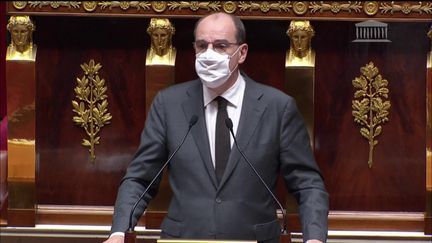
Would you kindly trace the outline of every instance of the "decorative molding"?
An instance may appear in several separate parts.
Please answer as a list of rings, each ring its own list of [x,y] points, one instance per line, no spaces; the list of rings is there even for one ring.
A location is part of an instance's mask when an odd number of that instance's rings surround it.
[[[239,11],[256,11],[258,10],[262,12],[262,13],[266,13],[272,10],[274,11],[281,12],[289,12],[292,7],[292,5],[289,1],[287,2],[283,2],[279,1],[277,2],[257,1],[250,1],[248,2],[244,1],[240,1],[238,5],[239,5]]]
[[[353,11],[359,13],[361,12],[363,6],[361,2],[357,2],[351,3],[351,1],[346,2],[348,3],[338,2],[325,3],[322,1],[318,3],[315,2],[311,2],[309,7],[311,13],[314,13],[319,11],[321,13],[326,11],[330,11],[335,14],[336,14],[342,11],[346,11],[351,13]]]
[[[367,139],[369,144],[369,153],[368,164],[370,169],[373,164],[373,150],[379,141],[374,139],[382,133],[382,128],[381,124],[383,124],[389,120],[388,116],[390,107],[391,106],[390,101],[386,101],[388,98],[389,91],[387,87],[389,82],[381,76],[377,67],[375,67],[373,62],[369,62],[366,66],[360,68],[361,76],[355,78],[352,82],[353,86],[358,90],[354,93],[354,97],[352,104],[354,121],[362,126],[360,130],[361,135]]]
[[[139,1],[129,1],[131,2],[125,1],[104,1],[102,2],[98,2],[98,6],[99,5],[101,10],[106,10],[108,7],[108,10],[112,10],[114,8],[119,8],[124,11],[129,9],[130,8],[136,9],[136,11],[145,10],[150,10],[151,4],[148,0],[143,2]]]
[[[322,18],[335,17],[342,15],[344,17],[367,17],[372,18],[378,15],[384,17],[407,16],[411,15],[422,18],[428,18],[428,15],[432,15],[432,1],[405,2],[393,1],[280,1],[81,1],[14,1],[8,3],[10,9],[15,14],[22,11],[33,13],[44,12],[60,13],[64,14],[81,13],[105,15],[114,13],[119,14],[166,14],[192,15],[200,11],[204,14],[208,12],[216,12],[223,11],[229,13],[234,13],[240,15],[258,15],[262,17],[268,16],[287,17],[305,16]]]
[[[98,71],[103,67],[98,62],[96,65],[93,59],[89,63],[80,64],[85,74],[81,79],[77,78],[77,85],[74,90],[78,101],[72,100],[73,111],[79,116],[74,116],[73,120],[76,124],[84,129],[89,138],[90,139],[83,139],[82,145],[89,148],[91,161],[96,160],[95,151],[95,145],[100,144],[100,138],[98,135],[102,127],[110,123],[112,117],[107,108],[108,104],[106,92],[107,88],[105,84],[105,80],[99,78]]]
[[[396,4],[392,2],[390,3],[381,3],[379,9],[380,9],[382,13],[388,13],[392,14],[399,11],[407,15],[413,12],[416,12],[420,14],[426,13],[424,14],[432,14],[432,3],[427,3],[423,4],[422,2],[418,2],[418,5],[413,2],[406,2],[402,4]]]
[[[168,9],[171,10],[177,10],[175,9],[181,10],[187,8],[194,12],[202,9],[210,12],[211,11],[220,11],[221,5],[220,1],[210,1],[206,2],[198,1],[172,1],[168,2]]]
[[[73,1],[29,1],[27,2],[30,8],[41,8],[49,6],[54,9],[57,9],[61,7],[74,8],[79,9],[81,6],[81,2]],[[20,0],[19,5],[25,5],[24,3],[26,2]],[[16,6],[15,1],[13,3],[14,6]]]

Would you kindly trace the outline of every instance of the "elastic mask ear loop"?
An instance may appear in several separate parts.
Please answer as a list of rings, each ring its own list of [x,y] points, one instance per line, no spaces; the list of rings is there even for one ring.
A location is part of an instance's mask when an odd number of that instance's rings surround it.
[[[240,44],[239,46],[233,54],[229,56],[230,58],[231,59],[236,53],[237,55],[238,50],[239,52]]]
[[[236,54],[237,54],[238,50],[239,52],[240,45],[233,54],[229,56],[229,60],[231,60],[232,57]],[[230,72],[229,76],[230,74],[230,77],[232,73],[238,66],[240,64],[237,63],[235,67],[234,66],[233,71],[230,70],[229,67],[229,62],[228,64],[228,68]]]

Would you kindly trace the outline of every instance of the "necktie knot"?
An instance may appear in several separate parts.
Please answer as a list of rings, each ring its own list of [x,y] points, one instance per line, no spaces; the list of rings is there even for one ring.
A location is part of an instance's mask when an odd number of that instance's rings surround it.
[[[228,102],[226,99],[220,96],[219,95],[216,99],[218,103],[218,110],[226,110]]]

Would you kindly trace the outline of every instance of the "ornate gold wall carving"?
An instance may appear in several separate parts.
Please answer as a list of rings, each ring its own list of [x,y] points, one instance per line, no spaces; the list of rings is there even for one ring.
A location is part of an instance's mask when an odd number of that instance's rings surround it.
[[[406,2],[402,4],[396,4],[392,2],[390,3],[381,3],[379,9],[380,9],[382,13],[388,13],[392,14],[399,11],[407,15],[413,12],[421,13],[432,14],[432,3],[427,3],[423,4],[423,3],[419,1],[418,3],[412,3]]]
[[[307,1],[86,1],[82,2],[66,1],[15,1],[11,3],[15,10],[28,10],[32,12],[51,10],[60,11],[67,8],[67,13],[71,13],[75,10],[83,10],[87,12],[108,12],[115,9],[120,9],[121,11],[135,13],[147,13],[151,12],[160,13],[167,11],[189,10],[195,12],[200,10],[207,11],[224,11],[228,13],[241,12],[253,12],[266,14],[290,13],[294,16],[300,16],[306,14],[320,16],[324,13],[328,13],[333,15],[341,13],[360,16],[364,13],[370,17],[378,13],[388,15],[392,15],[399,12],[406,15],[415,14],[421,14],[432,15],[432,2],[411,2],[377,1],[315,1],[311,2]]]
[[[389,120],[388,115],[389,115],[390,101],[386,101],[388,98],[389,91],[387,87],[389,82],[381,76],[377,67],[375,67],[373,62],[369,62],[366,66],[360,68],[361,76],[355,78],[352,82],[353,86],[358,90],[354,93],[354,97],[352,104],[354,121],[362,126],[360,130],[361,135],[367,139],[369,143],[369,153],[368,164],[370,169],[373,164],[373,149],[378,144],[378,140],[374,139],[382,133],[382,128],[381,124],[383,124]]]
[[[84,129],[89,138],[87,139],[83,139],[82,146],[89,147],[90,157],[93,162],[96,158],[95,153],[95,145],[100,144],[100,136],[98,136],[101,128],[106,125],[109,124],[112,117],[107,108],[108,104],[106,92],[107,90],[104,79],[100,79],[98,72],[102,67],[100,63],[95,64],[94,60],[90,60],[90,62],[81,64],[81,67],[85,74],[81,79],[77,78],[77,85],[74,90],[78,101],[72,100],[73,110],[78,115],[73,117],[73,121],[78,125]]]

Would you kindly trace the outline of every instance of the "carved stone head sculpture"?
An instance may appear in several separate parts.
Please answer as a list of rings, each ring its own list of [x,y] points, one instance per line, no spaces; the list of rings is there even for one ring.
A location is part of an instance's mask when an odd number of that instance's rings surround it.
[[[33,46],[32,37],[33,31],[35,30],[35,26],[31,21],[29,16],[11,16],[7,25],[7,28],[10,33],[11,37],[11,45],[14,49],[14,50],[18,52],[23,53],[29,50]]]
[[[151,48],[157,56],[163,56],[167,54],[172,48],[172,37],[175,33],[175,29],[172,24],[168,19],[160,18],[152,18],[149,27],[147,28],[147,32],[151,38]]]
[[[302,21],[294,20],[290,22],[289,30],[287,30],[287,34],[290,38],[290,48],[293,53],[295,57],[301,58],[306,57],[310,51],[311,47],[311,40],[315,33],[309,21]]]

